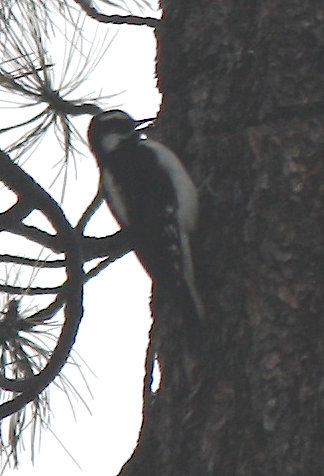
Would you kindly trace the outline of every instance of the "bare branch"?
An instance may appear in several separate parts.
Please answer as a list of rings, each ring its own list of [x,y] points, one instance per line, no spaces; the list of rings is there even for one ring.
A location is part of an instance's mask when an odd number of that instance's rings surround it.
[[[19,322],[30,327],[41,323],[50,318],[65,304],[65,319],[59,339],[48,363],[38,374],[19,379],[9,379],[4,375],[0,376],[0,386],[8,390],[22,395],[0,405],[0,418],[7,416],[13,411],[17,411],[45,388],[56,376],[66,361],[74,341],[82,313],[81,300],[83,283],[89,280],[116,259],[130,250],[127,232],[118,232],[111,237],[99,238],[86,237],[80,234],[80,228],[73,229],[54,200],[29,176],[10,160],[6,154],[0,152],[0,172],[3,182],[14,191],[22,202],[27,201],[29,211],[36,208],[43,212],[57,231],[57,235],[52,235],[36,228],[13,222],[12,217],[19,221],[25,214],[26,208],[20,209],[17,204],[11,209],[0,216],[2,226],[6,225],[10,230],[28,237],[53,249],[57,252],[64,252],[65,260],[57,260],[55,266],[66,267],[67,280],[59,286],[53,287],[23,287],[7,285],[0,285],[1,291],[16,295],[33,295],[56,294],[55,300],[46,308]],[[82,273],[82,255],[84,261],[101,256],[107,257],[87,273]],[[97,196],[80,220],[79,225],[87,221],[99,203]],[[26,259],[21,257],[20,264],[35,264],[35,260]],[[42,260],[39,264],[52,266],[50,261]],[[4,259],[10,261],[13,257],[5,254]]]
[[[0,292],[4,292],[10,294],[23,295],[27,296],[28,295],[32,296],[41,295],[52,294],[56,294],[61,290],[61,286],[51,287],[26,287],[26,288],[18,286],[13,286],[5,284],[0,284]]]
[[[103,200],[102,195],[100,190],[99,189],[96,195],[90,204],[82,215],[77,224],[76,229],[77,230],[81,233],[83,232],[90,219],[99,207],[101,203]]]
[[[131,241],[129,236],[126,230],[120,230],[113,235],[105,237],[100,238],[84,236],[82,239],[82,249],[83,257],[84,261],[88,261],[96,258],[109,256],[111,259],[115,260],[123,256],[133,249],[131,245]]]
[[[15,256],[7,254],[0,254],[0,262],[9,263],[14,263],[14,264],[30,266],[34,268],[49,268],[47,269],[60,268],[65,267],[65,259],[49,260],[44,260],[29,258],[27,257]]]
[[[19,410],[44,390],[60,371],[67,359],[76,335],[82,315],[82,295],[83,281],[80,254],[78,244],[74,238],[73,230],[55,201],[29,176],[16,165],[12,163],[8,156],[0,152],[0,171],[3,182],[11,189],[15,190],[20,197],[27,198],[29,202],[34,201],[34,207],[43,211],[57,231],[57,235],[65,249],[67,278],[66,293],[65,318],[60,337],[48,363],[40,373],[21,382],[17,381],[24,393],[20,396],[8,402],[3,403],[0,407],[0,418],[3,418]]]
[[[130,15],[123,16],[121,15],[108,15],[98,12],[94,7],[90,6],[89,2],[84,0],[74,0],[82,9],[90,17],[102,23],[120,24],[137,25],[141,26],[145,25],[150,27],[157,28],[161,20],[153,17],[142,17]]]

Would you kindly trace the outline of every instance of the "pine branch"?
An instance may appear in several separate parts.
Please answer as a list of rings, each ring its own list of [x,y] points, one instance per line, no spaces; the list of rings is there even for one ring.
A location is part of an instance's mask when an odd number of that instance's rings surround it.
[[[74,0],[82,9],[88,16],[94,19],[99,22],[104,23],[120,24],[137,25],[141,26],[145,25],[150,27],[157,28],[161,20],[153,17],[144,17],[129,15],[124,16],[122,15],[107,15],[99,12],[86,1],[84,0]]]

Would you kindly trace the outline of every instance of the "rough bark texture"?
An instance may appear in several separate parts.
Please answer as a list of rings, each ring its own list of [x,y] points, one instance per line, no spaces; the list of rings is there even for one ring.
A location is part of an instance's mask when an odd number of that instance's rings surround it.
[[[153,396],[146,387],[143,429],[138,447],[121,472],[121,476],[267,476],[271,475],[318,476],[324,473],[324,189],[324,66],[324,0],[194,0],[164,0],[164,22],[159,30],[158,77],[164,100],[158,131],[159,137],[182,157],[200,189],[201,201],[201,221],[195,245],[195,256],[199,286],[206,308],[206,320],[201,350],[190,342],[190,332],[185,331],[185,316],[167,316],[167,304],[155,303],[156,320],[152,333],[151,353],[158,352],[163,370],[161,389]]]

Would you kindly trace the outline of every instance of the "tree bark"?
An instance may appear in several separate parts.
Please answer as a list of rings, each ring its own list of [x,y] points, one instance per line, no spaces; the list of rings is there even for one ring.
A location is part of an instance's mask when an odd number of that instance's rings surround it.
[[[138,447],[121,472],[121,476],[218,476],[324,475],[324,320],[323,273],[324,265],[324,185],[323,162],[324,140],[324,4],[322,0],[243,0],[195,1],[165,0],[163,22],[158,31],[158,79],[164,98],[156,134],[182,158],[199,189],[201,201],[200,226],[195,238],[195,256],[197,279],[206,310],[202,346],[198,351],[187,336],[185,316],[167,316],[167,306],[153,301],[154,322],[148,360],[148,373],[153,353],[158,353],[163,373],[160,389],[155,394],[150,391],[148,374],[145,393],[144,420]]]

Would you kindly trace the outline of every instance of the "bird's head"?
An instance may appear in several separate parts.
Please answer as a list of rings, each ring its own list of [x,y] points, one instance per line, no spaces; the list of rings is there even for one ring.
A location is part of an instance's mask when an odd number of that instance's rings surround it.
[[[139,138],[139,133],[135,130],[136,122],[126,113],[120,110],[110,110],[101,113],[93,117],[90,123],[88,131],[88,137],[90,146],[93,152],[101,151],[105,153],[111,153],[117,149],[136,142]]]

